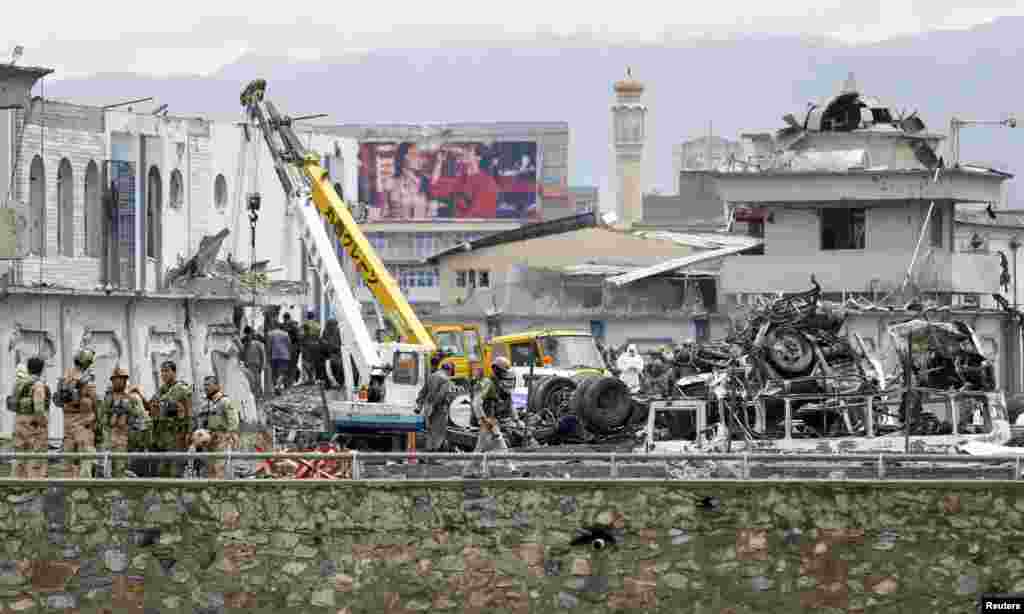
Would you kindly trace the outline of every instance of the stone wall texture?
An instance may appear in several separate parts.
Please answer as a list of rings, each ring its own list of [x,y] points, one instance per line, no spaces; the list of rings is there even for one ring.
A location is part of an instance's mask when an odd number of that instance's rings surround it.
[[[395,482],[294,482],[262,481],[153,483],[134,481],[1,482],[0,612],[307,612],[336,614],[438,612],[653,612],[726,614],[792,612],[972,613],[978,592],[1024,591],[1024,501],[1019,484],[1008,482],[908,483],[579,481]],[[615,544],[600,550],[588,545],[570,545],[579,529],[604,526]]]

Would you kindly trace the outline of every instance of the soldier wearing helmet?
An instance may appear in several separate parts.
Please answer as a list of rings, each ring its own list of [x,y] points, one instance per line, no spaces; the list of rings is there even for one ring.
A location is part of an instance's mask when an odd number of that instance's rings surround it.
[[[110,377],[110,386],[106,391],[104,399],[98,405],[98,414],[108,449],[113,452],[128,452],[129,434],[146,432],[150,427],[150,418],[144,407],[143,397],[138,387],[128,387],[129,371],[119,366],[114,369]],[[127,462],[122,460],[112,461],[113,468],[112,477],[125,477]]]
[[[506,383],[511,365],[510,361],[505,356],[497,356],[492,363],[492,375],[482,380],[474,407],[474,417],[479,421],[480,416],[500,417],[511,412],[511,394],[506,388]]]
[[[177,364],[172,360],[166,360],[160,366],[160,379],[161,385],[157,393],[149,402],[149,414],[154,420],[152,447],[153,451],[185,451],[187,444],[187,438],[191,428],[192,406],[192,387],[186,383],[177,379]],[[182,461],[161,460],[156,473],[161,477],[176,477],[183,473],[184,465]]]
[[[96,436],[96,409],[97,395],[92,368],[95,356],[92,351],[84,349],[75,354],[73,366],[66,370],[58,385],[58,391],[54,403],[63,409],[64,417],[64,435],[63,448],[64,452],[85,453],[94,453]],[[93,478],[93,460],[80,461],[71,459],[65,463],[65,477],[74,478]]]
[[[204,380],[206,400],[202,410],[195,415],[194,430],[190,439],[192,444],[212,452],[223,452],[240,449],[240,414],[237,404],[223,393],[217,376],[207,376]],[[211,464],[208,478],[213,479],[224,479],[226,461],[216,460]],[[209,431],[210,438],[208,444],[202,445],[203,431]]]

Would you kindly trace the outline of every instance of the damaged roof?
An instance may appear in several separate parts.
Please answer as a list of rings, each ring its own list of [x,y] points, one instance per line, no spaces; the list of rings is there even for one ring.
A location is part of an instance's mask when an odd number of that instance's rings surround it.
[[[425,263],[435,264],[445,256],[537,238],[562,234],[586,228],[596,227],[600,225],[597,214],[593,211],[543,222],[525,225],[512,229],[492,234],[442,250],[426,258]]]
[[[613,285],[621,286],[654,276],[686,268],[693,265],[736,254],[761,245],[763,241],[759,239],[747,238],[747,244],[737,244],[701,252],[676,259],[673,259],[616,276],[606,280]],[[695,270],[693,274],[699,274]]]
[[[425,259],[425,263],[436,264],[444,257],[484,248],[514,243],[538,238],[563,234],[589,228],[601,227],[610,232],[622,233],[641,239],[666,242],[696,250],[709,250],[734,249],[741,251],[761,245],[762,241],[751,237],[713,232],[680,232],[644,229],[636,230],[621,230],[606,226],[601,222],[596,212],[585,213],[549,221],[526,225],[513,229],[493,234],[443,250]],[[581,266],[604,266],[627,267],[631,269],[648,269],[641,265],[598,263],[581,263]],[[680,266],[672,266],[665,270],[671,270]],[[579,274],[602,274],[600,273],[575,273]]]
[[[956,206],[955,221],[959,223],[985,226],[1018,228],[1024,226],[1024,210],[1012,209],[994,209],[989,204],[969,203],[963,203]]]

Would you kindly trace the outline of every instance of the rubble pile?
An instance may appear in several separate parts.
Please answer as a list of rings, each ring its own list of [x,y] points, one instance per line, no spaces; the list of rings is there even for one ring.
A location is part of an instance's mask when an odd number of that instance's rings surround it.
[[[260,402],[262,406],[262,415],[266,416],[266,423],[268,428],[275,428],[280,431],[322,431],[324,423],[323,403],[319,386],[296,386],[287,390],[282,395],[266,399]]]

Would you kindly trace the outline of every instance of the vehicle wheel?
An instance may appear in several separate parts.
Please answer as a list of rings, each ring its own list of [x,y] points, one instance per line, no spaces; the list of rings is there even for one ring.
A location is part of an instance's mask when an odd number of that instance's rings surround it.
[[[593,383],[601,379],[601,376],[592,374],[586,374],[582,375],[577,375],[572,378],[576,385],[576,387],[570,400],[570,410],[578,416],[583,416],[585,403],[584,396],[587,388]]]
[[[556,416],[560,416],[570,412],[570,400],[577,385],[571,379],[559,376],[552,376],[541,381],[531,392],[529,411],[537,413],[543,410],[548,410]]]
[[[632,397],[626,384],[617,378],[605,377],[589,384],[584,394],[584,405],[583,416],[586,428],[599,433],[608,433],[624,425],[628,420],[632,411]]]
[[[769,333],[765,343],[769,361],[780,371],[788,375],[800,375],[806,372],[811,366],[814,360],[814,352],[810,343],[799,331],[788,328],[782,328]]]

